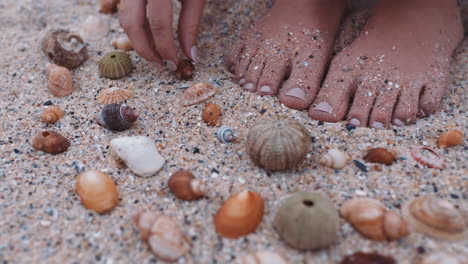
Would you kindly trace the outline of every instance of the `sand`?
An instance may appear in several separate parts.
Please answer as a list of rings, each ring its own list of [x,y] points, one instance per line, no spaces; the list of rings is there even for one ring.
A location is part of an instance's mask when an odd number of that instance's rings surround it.
[[[200,61],[193,81],[180,81],[167,70],[159,71],[133,53],[130,53],[136,67],[130,75],[120,80],[109,80],[99,76],[97,63],[104,53],[113,49],[109,42],[121,32],[116,15],[104,16],[111,24],[111,31],[105,38],[89,43],[89,59],[73,72],[75,90],[65,98],[56,98],[47,91],[45,72],[46,58],[41,54],[39,44],[46,31],[53,28],[78,29],[87,17],[98,13],[97,1],[21,0],[2,0],[0,4],[0,23],[2,30],[0,41],[0,199],[0,263],[160,263],[141,240],[132,220],[132,214],[142,209],[150,209],[175,217],[192,246],[190,252],[179,259],[178,263],[229,263],[239,256],[259,250],[272,250],[282,255],[291,263],[336,263],[346,255],[359,250],[373,251],[392,256],[400,263],[411,263],[418,257],[437,251],[467,252],[468,238],[458,242],[448,243],[415,233],[404,239],[390,242],[376,242],[363,238],[344,219],[340,219],[339,241],[327,249],[316,251],[297,251],[286,245],[271,226],[279,202],[294,192],[312,190],[328,195],[337,207],[350,197],[363,196],[381,200],[390,210],[397,211],[403,203],[417,196],[433,196],[443,198],[458,206],[464,213],[468,212],[468,144],[443,149],[437,148],[436,141],[441,132],[454,128],[468,131],[468,80],[468,43],[466,39],[454,56],[449,87],[440,109],[434,114],[407,127],[378,130],[348,127],[343,123],[324,123],[309,119],[307,112],[288,109],[272,97],[261,97],[244,91],[232,81],[223,64],[223,54],[233,43],[241,30],[263,15],[270,4],[256,1],[211,1],[206,8],[200,35]],[[295,170],[275,173],[269,173],[255,166],[246,154],[244,142],[249,127],[262,117],[277,113],[291,117],[302,123],[309,131],[313,139],[312,148],[304,163]],[[265,216],[256,232],[236,240],[222,239],[214,230],[212,217],[226,198],[243,189],[256,190],[265,200]],[[153,178],[136,177],[109,149],[109,141],[118,136],[144,135],[153,139],[166,160],[164,168]],[[141,116],[132,129],[117,133],[108,131],[95,123],[96,114],[103,106],[94,100],[100,91],[111,86],[133,89],[135,96],[126,103],[141,110]],[[93,169],[104,170],[114,179],[120,192],[120,204],[108,214],[97,214],[84,208],[74,190],[77,176],[80,172]],[[224,112],[220,124],[231,127],[240,139],[235,144],[222,144],[215,137],[216,127],[209,127],[201,121],[202,104],[186,107],[179,106],[176,102],[185,89],[196,82],[210,83],[220,90],[209,102],[219,104]],[[337,171],[318,165],[319,156],[329,148],[339,148],[361,162],[365,151],[372,147],[385,147],[397,151],[399,160],[391,166],[381,166],[380,172],[370,163],[367,174],[350,162],[343,170]],[[204,181],[208,189],[206,197],[194,202],[178,201],[168,190],[167,181],[172,172],[185,168]],[[31,148],[31,136],[42,130],[54,130],[71,140],[71,146],[67,152],[57,155],[44,154]],[[409,154],[409,147],[420,144],[433,148],[446,160],[447,166],[442,170],[432,169],[417,163]],[[42,110],[51,103],[65,110],[65,116],[56,124],[46,125],[40,121]]]

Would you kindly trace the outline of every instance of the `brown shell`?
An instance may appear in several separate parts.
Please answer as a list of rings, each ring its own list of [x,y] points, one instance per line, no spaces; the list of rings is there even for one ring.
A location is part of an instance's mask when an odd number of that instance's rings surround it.
[[[380,255],[379,253],[373,252],[374,253],[355,252],[354,254],[346,256],[340,263],[343,264],[394,264],[398,263],[392,258],[393,257]]]
[[[135,108],[128,106],[124,104],[109,104],[102,109],[98,115],[97,119],[97,123],[102,126],[110,130],[115,131],[122,131],[127,129],[131,127],[134,122],[138,119],[139,113]]]
[[[72,93],[73,87],[73,82],[71,72],[67,68],[63,67],[53,64],[48,64],[46,70],[46,74],[48,81],[48,88],[50,92],[55,96],[59,97],[63,97],[68,95]]]
[[[460,130],[451,130],[445,132],[440,135],[438,142],[438,146],[441,147],[446,147],[459,145],[463,143],[464,137],[463,132]]]
[[[37,150],[52,154],[57,154],[61,153],[65,151],[69,148],[70,144],[69,140],[64,137],[58,133],[50,131],[43,131],[36,134],[32,139],[32,147]]]
[[[395,159],[395,155],[391,152],[384,148],[374,148],[369,150],[368,150],[367,154],[364,156],[364,160],[367,162],[384,164],[387,165],[391,165]]]
[[[188,60],[181,60],[178,65],[177,69],[176,70],[176,75],[179,79],[184,80],[188,80],[192,79],[195,70],[192,62]]]
[[[71,69],[77,67],[83,63],[88,57],[86,45],[82,38],[78,34],[70,32],[71,31],[60,29],[55,29],[48,32],[45,36],[42,42],[42,50],[49,59],[54,63],[61,66]]]
[[[118,204],[119,200],[119,194],[116,186],[114,182],[111,177],[107,174],[103,172],[96,170],[89,170],[91,171],[86,171],[80,174],[76,183],[76,191],[81,200],[82,204],[87,208],[96,212],[101,213],[107,212],[114,208]]]
[[[207,103],[203,111],[202,116],[204,122],[208,124],[207,125],[211,126],[215,126],[218,124],[221,114],[221,109],[218,104]]]
[[[99,12],[106,14],[113,14],[117,12],[118,10],[118,5],[120,2],[120,0],[100,0],[100,10]]]
[[[205,191],[203,184],[200,180],[195,178],[191,172],[185,170],[181,170],[172,174],[168,182],[169,188],[174,195],[178,198],[183,200],[190,201],[197,199],[204,195]]]
[[[217,89],[210,85],[205,83],[198,83],[186,89],[182,95],[181,99],[181,103],[183,106],[187,106],[195,104],[202,102],[206,100],[212,96],[217,92]]]
[[[98,102],[105,104],[109,104],[118,103],[129,99],[133,97],[133,92],[132,92],[128,90],[115,87],[111,87],[101,92],[97,97]]]
[[[64,116],[63,112],[59,107],[55,106],[50,106],[45,109],[41,117],[43,122],[48,124],[52,124],[56,122]]]

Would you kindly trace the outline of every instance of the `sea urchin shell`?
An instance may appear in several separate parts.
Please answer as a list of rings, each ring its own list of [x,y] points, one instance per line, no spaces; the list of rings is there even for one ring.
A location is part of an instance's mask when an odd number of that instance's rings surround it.
[[[56,64],[70,69],[74,68],[80,65],[88,58],[87,49],[85,44],[83,40],[78,34],[70,32],[71,31],[60,29],[56,29],[48,32],[45,36],[42,42],[42,50],[51,61]]]
[[[102,76],[112,79],[118,79],[123,77],[131,72],[133,68],[133,64],[130,58],[127,54],[123,52],[114,51],[108,53],[100,60],[99,65],[99,70]]]
[[[206,100],[212,96],[217,92],[217,89],[210,85],[205,83],[198,83],[194,85],[185,90],[183,94],[182,93],[181,102],[182,106],[188,106],[202,102]]]
[[[111,87],[101,92],[97,97],[98,102],[105,104],[109,104],[118,103],[129,99],[134,95],[131,91],[115,87]]]

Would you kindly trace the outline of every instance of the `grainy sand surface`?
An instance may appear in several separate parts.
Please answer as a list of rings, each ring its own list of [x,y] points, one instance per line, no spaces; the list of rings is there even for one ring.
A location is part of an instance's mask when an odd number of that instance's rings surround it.
[[[224,69],[222,55],[231,45],[240,31],[265,13],[270,4],[259,1],[211,1],[206,8],[200,38],[200,59],[194,81],[181,82],[170,72],[157,70],[131,52],[136,67],[130,75],[120,80],[109,80],[99,76],[97,63],[104,53],[113,50],[110,41],[121,32],[116,15],[106,16],[112,30],[104,39],[89,43],[89,59],[73,72],[74,92],[65,98],[55,98],[47,90],[45,72],[46,58],[41,54],[39,44],[46,31],[53,28],[77,29],[89,15],[97,15],[97,1],[85,0],[62,1],[56,0],[1,0],[0,5],[0,25],[2,29],[0,41],[0,203],[0,263],[159,263],[140,239],[131,219],[134,212],[143,209],[150,209],[176,217],[191,245],[190,253],[179,259],[179,263],[229,263],[237,257],[253,251],[266,249],[278,252],[292,263],[336,263],[346,255],[358,250],[373,251],[392,256],[400,263],[412,263],[416,257],[436,251],[468,251],[468,238],[452,243],[438,241],[416,233],[398,241],[377,242],[364,239],[342,218],[338,242],[327,249],[316,251],[297,251],[285,245],[271,225],[280,200],[297,191],[314,190],[330,196],[338,208],[346,199],[359,195],[379,199],[391,210],[398,211],[403,203],[417,196],[437,196],[456,204],[464,213],[468,212],[468,144],[444,149],[437,148],[436,141],[440,133],[452,128],[468,131],[468,80],[468,48],[466,39],[455,55],[451,70],[451,81],[440,110],[408,127],[379,130],[365,128],[349,129],[342,123],[321,123],[310,119],[305,111],[295,111],[282,106],[274,97],[260,97],[244,91],[231,80],[231,75]],[[246,154],[244,143],[249,127],[262,117],[278,113],[298,120],[309,130],[314,142],[306,161],[297,170],[277,173],[268,173],[254,165]],[[215,233],[212,217],[227,197],[246,188],[258,191],[266,201],[264,218],[256,232],[236,240],[223,239]],[[142,135],[153,138],[166,160],[164,168],[153,178],[141,178],[134,175],[109,150],[109,141],[115,137]],[[112,86],[131,88],[136,96],[127,102],[141,111],[141,116],[132,129],[117,133],[110,132],[95,123],[95,116],[102,107],[95,99],[100,90]],[[85,209],[74,191],[77,176],[82,170],[99,169],[110,174],[118,186],[121,200],[118,206],[108,214],[100,215]],[[175,103],[185,88],[196,82],[207,82],[221,90],[208,101],[219,104],[223,111],[221,123],[234,129],[241,140],[234,144],[222,144],[213,136],[218,127],[209,127],[201,121],[202,104],[183,108]],[[361,161],[367,148],[384,147],[397,151],[399,159],[395,164],[376,170],[372,164],[366,164],[369,172],[364,173],[351,162],[343,170],[337,171],[318,165],[319,156],[331,147],[346,151],[352,158]],[[167,179],[177,169],[189,169],[208,186],[207,197],[193,202],[178,201],[167,189]],[[31,135],[43,130],[58,131],[72,141],[68,152],[57,155],[40,153],[31,147]],[[415,144],[432,147],[446,160],[447,166],[442,171],[420,165],[410,157],[408,149]],[[62,108],[66,115],[55,125],[45,125],[39,119],[47,101]]]

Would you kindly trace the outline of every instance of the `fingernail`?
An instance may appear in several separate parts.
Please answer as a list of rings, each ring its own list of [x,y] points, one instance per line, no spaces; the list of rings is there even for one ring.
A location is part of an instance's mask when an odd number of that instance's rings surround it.
[[[302,89],[298,88],[294,88],[290,90],[284,95],[286,96],[290,96],[295,97],[304,101],[306,96],[305,93]]]
[[[268,86],[263,86],[260,88],[260,92],[265,93],[271,93],[272,91],[270,87]]]
[[[394,124],[401,127],[405,126],[405,124],[399,119],[394,119],[393,122]]]
[[[242,77],[239,81],[239,85],[243,85],[241,84],[245,83],[245,79],[243,78]]]
[[[356,118],[353,118],[349,120],[349,124],[350,124],[354,126],[358,126],[360,125],[360,121]]]
[[[155,66],[155,67],[159,69],[163,69],[165,67],[163,65],[157,62],[151,62],[151,64]]]
[[[320,103],[316,105],[314,109],[320,111],[330,113],[332,112],[332,108],[331,105],[326,102],[320,102]]]
[[[385,128],[383,124],[384,123],[378,122],[374,122],[372,125],[373,128],[378,129],[383,129]]]
[[[199,61],[198,60],[198,50],[196,46],[192,46],[191,51],[190,49],[192,60],[195,62]]]
[[[249,91],[253,91],[254,87],[255,86],[251,83],[247,83],[244,87],[244,89]]]
[[[174,71],[178,68],[177,67],[176,63],[172,62],[174,61],[168,60],[164,60],[165,65],[171,70]]]

